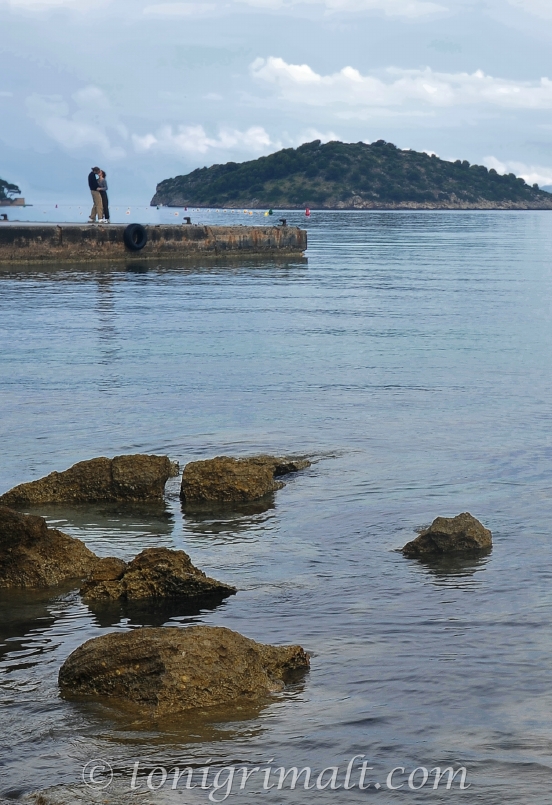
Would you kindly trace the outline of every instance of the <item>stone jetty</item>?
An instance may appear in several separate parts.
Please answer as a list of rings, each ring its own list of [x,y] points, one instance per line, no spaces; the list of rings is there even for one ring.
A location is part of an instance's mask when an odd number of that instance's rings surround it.
[[[90,262],[98,260],[127,260],[131,258],[193,258],[199,256],[233,256],[237,257],[288,256],[301,256],[307,247],[307,231],[291,226],[211,226],[190,224],[170,225],[131,225],[140,229],[134,232],[134,246],[129,246],[129,233],[124,234],[129,225],[34,224],[30,223],[0,222],[0,263],[35,262]]]

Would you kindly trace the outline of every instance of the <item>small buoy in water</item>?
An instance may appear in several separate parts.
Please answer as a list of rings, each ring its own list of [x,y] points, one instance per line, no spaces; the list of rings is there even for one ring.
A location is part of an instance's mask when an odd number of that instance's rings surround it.
[[[130,215],[130,209],[127,209],[126,214],[126,215]]]
[[[176,212],[174,214],[177,218],[179,214],[180,213]]]
[[[305,210],[305,216],[309,217],[311,213],[310,214],[310,210],[311,209],[307,208]]]

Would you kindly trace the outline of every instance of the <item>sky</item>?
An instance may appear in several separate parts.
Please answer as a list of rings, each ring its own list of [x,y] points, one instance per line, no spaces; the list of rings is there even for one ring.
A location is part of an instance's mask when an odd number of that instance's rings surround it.
[[[529,184],[552,185],[552,0],[211,0],[176,2],[149,0],[0,0],[0,177],[19,185],[28,202],[88,202],[87,174],[94,164],[107,170],[111,203],[149,203],[159,181],[211,164],[246,160],[316,139],[371,142],[380,139],[452,160],[461,159],[523,176]]]

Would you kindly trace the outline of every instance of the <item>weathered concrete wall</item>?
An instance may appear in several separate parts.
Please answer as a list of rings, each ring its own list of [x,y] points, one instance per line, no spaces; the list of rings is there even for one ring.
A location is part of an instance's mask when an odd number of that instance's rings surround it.
[[[97,260],[128,260],[129,256],[143,259],[163,257],[184,258],[202,254],[213,255],[259,256],[272,254],[287,255],[298,255],[307,249],[307,231],[294,227],[170,225],[145,226],[149,240],[141,251],[131,251],[124,244],[123,235],[126,225],[25,224],[11,223],[0,224],[0,263],[27,262],[87,262]]]

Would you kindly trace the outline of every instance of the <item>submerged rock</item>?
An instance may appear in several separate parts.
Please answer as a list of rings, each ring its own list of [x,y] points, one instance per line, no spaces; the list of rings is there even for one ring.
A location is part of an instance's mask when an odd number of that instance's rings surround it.
[[[265,454],[246,459],[252,463],[270,467],[275,477],[297,472],[311,466],[311,461],[305,458],[299,457],[276,457]]]
[[[80,541],[57,530],[49,528],[42,517],[22,514],[4,506],[0,506],[0,587],[9,588],[45,588],[59,584],[70,579],[83,578],[90,573],[97,561],[97,556]]]
[[[413,558],[421,558],[427,556],[433,556],[451,553],[458,554],[465,554],[476,553],[490,550],[492,546],[492,534],[475,518],[470,513],[466,512],[452,518],[438,517],[434,520],[430,527],[420,532],[418,537],[404,546],[402,551],[405,556]]]
[[[236,588],[222,583],[210,578],[192,564],[189,556],[183,551],[172,550],[165,548],[149,548],[144,550],[129,563],[110,557],[99,560],[89,577],[81,589],[81,594],[85,600],[100,602],[152,599],[184,598],[188,599],[211,598],[223,598],[236,593]]]
[[[162,500],[166,483],[169,478],[178,475],[178,465],[165,456],[147,455],[136,454],[117,456],[112,459],[102,457],[80,462],[63,472],[54,472],[39,480],[18,485],[0,497],[0,504],[16,508],[51,503],[78,503],[104,501],[139,501]]]
[[[235,459],[231,457],[222,456],[207,460],[191,462],[184,468],[181,486],[181,497],[185,503],[203,504],[208,503],[243,503],[261,498],[283,487],[283,483],[275,480],[275,476],[280,476],[310,466],[310,462],[306,459],[281,458],[261,455],[256,457]]]
[[[199,625],[185,628],[143,628],[124,633],[115,632],[89,640],[73,652],[64,663],[59,674],[59,684],[63,693],[107,697],[150,709],[158,716],[229,703],[240,699],[256,700],[281,690],[296,672],[308,670],[309,657],[300,646],[272,646],[260,644],[226,628]]]

